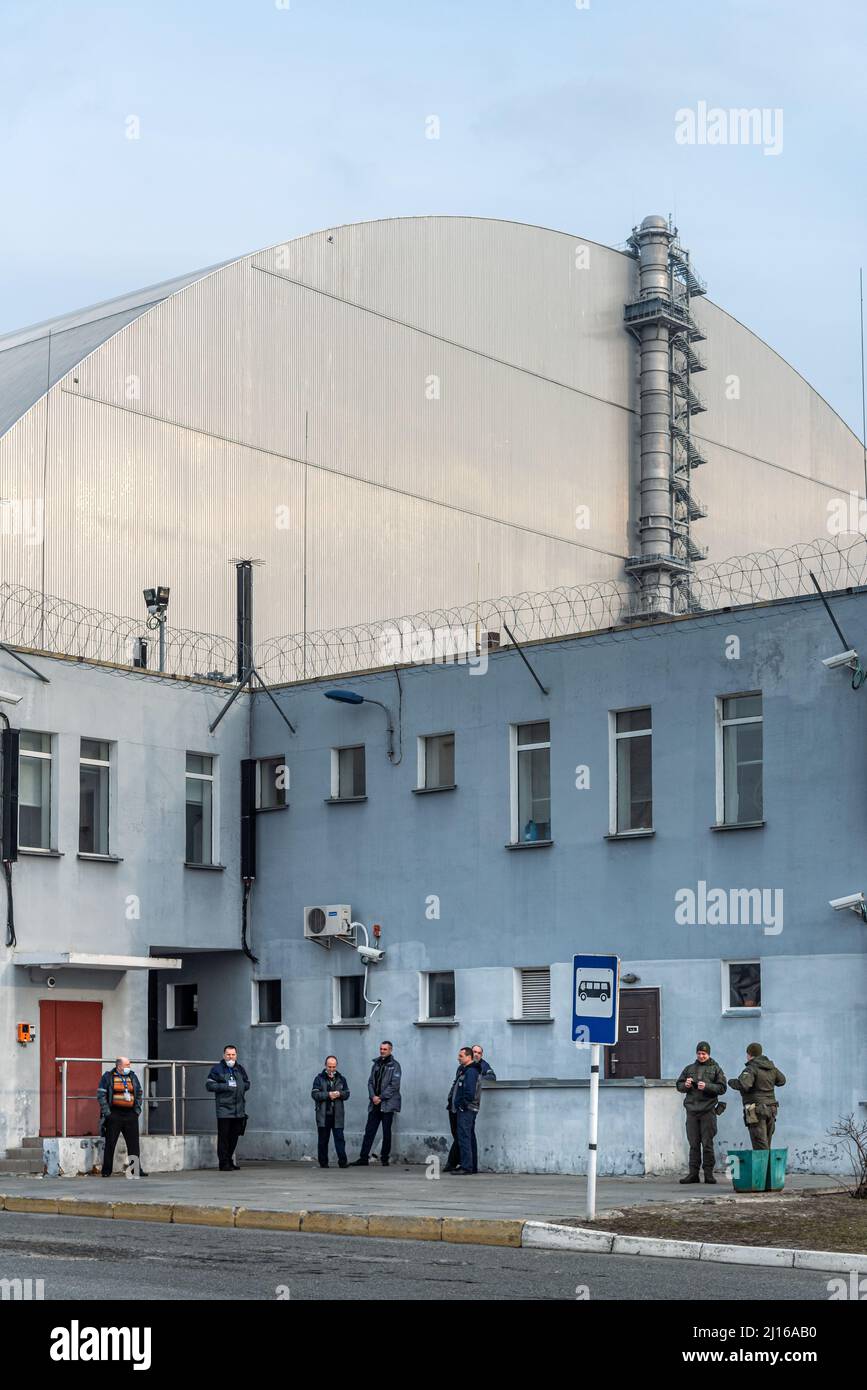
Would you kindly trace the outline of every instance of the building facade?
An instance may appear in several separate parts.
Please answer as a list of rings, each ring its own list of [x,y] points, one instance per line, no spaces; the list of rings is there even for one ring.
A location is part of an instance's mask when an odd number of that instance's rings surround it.
[[[794,1170],[842,1171],[847,1158],[829,1128],[867,1103],[867,927],[856,911],[833,911],[828,902],[861,891],[867,812],[863,795],[864,691],[852,690],[850,670],[823,667],[840,644],[816,595],[806,595],[485,653],[468,660],[407,665],[272,690],[294,733],[264,693],[239,698],[212,736],[208,731],[229,691],[39,658],[47,687],[2,655],[3,684],[23,698],[9,717],[31,736],[21,761],[40,762],[38,735],[49,737],[51,804],[47,822],[34,799],[46,773],[22,770],[25,839],[48,835],[13,867],[17,946],[3,951],[2,1028],[11,1040],[15,1024],[60,1001],[102,1004],[102,1050],[202,1063],[234,1041],[252,1077],[247,1154],[298,1159],[315,1151],[310,1081],[331,1051],[351,1084],[346,1130],[357,1140],[365,1122],[367,1073],[380,1038],[390,1038],[403,1065],[403,1108],[394,1133],[397,1153],[415,1162],[445,1150],[445,1103],[459,1045],[480,1042],[499,1079],[485,1090],[479,1127],[482,1166],[577,1173],[584,1167],[588,1052],[570,1041],[571,963],[574,953],[617,953],[623,978],[620,1043],[607,1050],[600,1113],[600,1172],[667,1172],[684,1162],[682,1110],[672,1082],[704,1037],[729,1076],[741,1068],[747,1043],[757,1039],[786,1075],[777,1134]],[[35,1046],[15,1045],[3,1084],[0,1146],[51,1127],[56,1086]],[[249,957],[242,948],[240,765],[254,760],[256,867],[246,911]],[[344,906],[385,953],[367,969],[351,940],[317,937],[308,908]],[[837,620],[857,650],[867,648],[867,590],[833,597]],[[100,830],[92,798],[102,776],[113,826],[104,855],[80,849]],[[200,1072],[190,1071],[187,1128],[208,1130],[212,1119]],[[719,1128],[719,1154],[748,1142],[734,1092]],[[364,697],[360,704],[325,698],[336,689]],[[153,1131],[166,1128],[165,1103],[152,1116]],[[103,958],[63,964],[63,952]]]

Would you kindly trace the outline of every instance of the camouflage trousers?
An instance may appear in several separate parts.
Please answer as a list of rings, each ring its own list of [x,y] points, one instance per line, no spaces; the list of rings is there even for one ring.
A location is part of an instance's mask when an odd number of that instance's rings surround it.
[[[758,1111],[756,1123],[748,1126],[753,1150],[769,1150],[775,1130],[776,1107]]]

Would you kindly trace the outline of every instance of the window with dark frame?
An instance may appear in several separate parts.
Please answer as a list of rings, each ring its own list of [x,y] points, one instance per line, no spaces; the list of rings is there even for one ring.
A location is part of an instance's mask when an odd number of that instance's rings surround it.
[[[651,708],[645,708],[616,712],[614,736],[615,744],[616,818],[613,832],[621,833],[652,828],[652,725]]]
[[[551,839],[550,767],[550,726],[548,720],[515,726],[515,753],[516,765],[514,770],[517,820],[517,842],[547,841]]]
[[[282,983],[280,979],[267,979],[257,981],[257,1022],[261,1024],[279,1024],[282,1020]]]
[[[193,983],[170,985],[172,1004],[169,1021],[167,1023],[167,1028],[191,1028],[197,1026],[198,1018],[198,993],[197,984]]]
[[[727,967],[728,979],[728,1009],[761,1008],[761,965],[759,961],[729,963]]]
[[[257,763],[257,809],[275,809],[286,805],[289,780],[288,768],[284,755],[260,759]]]
[[[363,976],[359,975],[338,978],[339,1022],[356,1022],[363,1021],[366,1016],[366,1008],[363,989]]]
[[[80,747],[79,853],[108,856],[109,852],[110,767],[110,744],[106,741],[81,738]]]
[[[365,745],[337,749],[337,786],[336,795],[339,800],[366,796]]]
[[[723,824],[733,825],[757,822],[763,820],[763,718],[761,694],[724,697],[719,701],[719,723],[721,743],[723,785],[722,794]]]
[[[51,809],[52,743],[50,734],[22,730],[20,736],[19,763],[19,845],[23,848],[46,850],[51,849]]]
[[[449,787],[455,785],[455,733],[446,733],[437,735],[426,736],[423,741],[424,749],[424,776],[423,785],[425,789],[435,789]]]
[[[427,1015],[429,1019],[452,1019],[455,1015],[455,977],[452,971],[429,973],[427,977]]]
[[[201,865],[213,863],[213,820],[214,760],[212,756],[187,752],[186,757],[186,824],[185,861],[190,864]]]

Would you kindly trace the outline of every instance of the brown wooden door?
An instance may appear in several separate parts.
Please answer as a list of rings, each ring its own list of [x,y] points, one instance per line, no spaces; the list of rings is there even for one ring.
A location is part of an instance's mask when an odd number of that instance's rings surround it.
[[[40,1000],[40,1133],[44,1138],[62,1135],[62,1096],[61,1065],[54,1060],[58,1057],[102,1057],[102,1002]],[[67,1136],[85,1136],[98,1134],[100,1120],[99,1107],[95,1097],[100,1078],[106,1068],[99,1061],[69,1063],[67,1084]]]
[[[623,1079],[640,1076],[655,1079],[660,1078],[660,1002],[658,989],[641,989],[621,988],[620,999],[618,1041],[617,1045],[605,1048],[605,1077],[611,1079]]]

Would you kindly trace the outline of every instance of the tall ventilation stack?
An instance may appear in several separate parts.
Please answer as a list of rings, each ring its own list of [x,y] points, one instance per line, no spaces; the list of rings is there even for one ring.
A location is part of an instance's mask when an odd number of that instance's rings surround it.
[[[640,344],[640,504],[638,522],[639,552],[629,557],[625,567],[638,586],[633,614],[649,618],[692,608],[689,580],[694,560],[703,555],[690,536],[690,520],[706,514],[691,492],[691,470],[704,461],[691,442],[690,421],[693,414],[705,408],[692,386],[691,375],[705,366],[691,345],[703,337],[690,313],[690,296],[704,292],[704,287],[692,271],[688,255],[679,244],[676,231],[663,216],[648,216],[632,233],[627,244],[639,263],[639,297],[625,306],[623,322]]]

